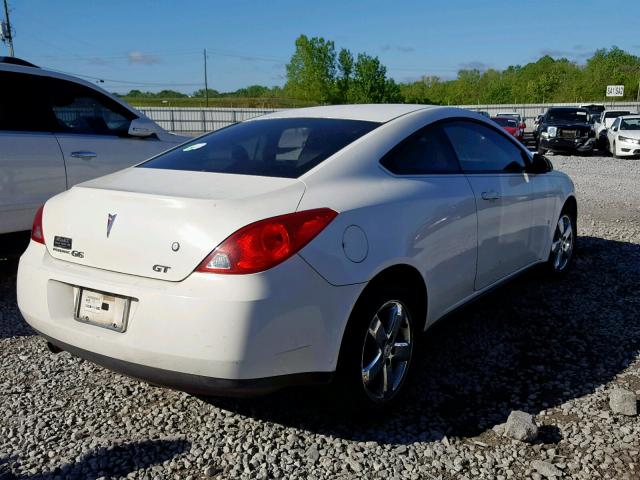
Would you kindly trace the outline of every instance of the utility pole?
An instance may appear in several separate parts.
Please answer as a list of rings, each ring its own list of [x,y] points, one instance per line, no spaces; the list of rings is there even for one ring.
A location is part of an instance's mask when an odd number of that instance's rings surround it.
[[[203,54],[204,52],[204,73],[205,93],[206,107],[209,107],[208,87],[207,72],[207,58],[206,49],[205,47]]]
[[[2,30],[1,34],[2,40],[6,42],[8,45],[9,50],[9,54],[12,58],[14,55],[14,48],[13,44],[12,31],[10,21],[8,5],[7,0],[4,1],[5,22],[2,23]]]

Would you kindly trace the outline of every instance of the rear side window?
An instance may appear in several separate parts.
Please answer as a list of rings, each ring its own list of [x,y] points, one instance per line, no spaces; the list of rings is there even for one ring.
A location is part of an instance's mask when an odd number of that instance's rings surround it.
[[[297,178],[332,155],[381,124],[375,122],[335,119],[313,118],[284,118],[276,119],[255,120],[237,124],[211,133],[150,160],[138,166],[142,168],[151,168],[291,178]]]
[[[525,171],[525,163],[522,150],[503,135],[487,126],[467,121],[455,121],[443,124],[443,127],[456,153],[462,167],[463,171],[473,173],[516,173]]]
[[[44,77],[12,72],[0,72],[0,130],[21,132],[52,132],[54,121],[52,112],[44,95],[43,86]]]
[[[135,117],[134,114],[112,100],[98,92],[82,85],[59,79],[48,79],[50,98],[57,125],[56,131],[66,133],[109,135],[117,135],[122,136],[127,134],[131,120]]]
[[[383,157],[380,163],[394,174],[405,175],[438,174],[445,173],[459,173],[460,170],[454,153],[446,137],[439,126],[429,126],[412,135],[402,142]]]

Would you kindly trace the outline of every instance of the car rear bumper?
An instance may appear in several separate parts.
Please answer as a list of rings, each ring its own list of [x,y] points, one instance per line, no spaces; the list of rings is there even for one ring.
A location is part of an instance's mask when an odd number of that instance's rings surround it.
[[[593,150],[595,146],[595,139],[592,137],[584,138],[586,137],[581,137],[573,139],[567,138],[561,138],[555,137],[551,138],[547,138],[540,136],[540,146],[548,150],[557,151],[570,151],[589,152]]]
[[[65,343],[38,332],[43,338],[56,347],[73,355],[127,376],[145,381],[152,384],[179,390],[198,395],[249,396],[267,394],[285,387],[296,386],[325,384],[330,383],[333,376],[333,372],[312,372],[282,375],[252,379],[230,379],[209,377],[167,370],[129,362],[88,351]]]
[[[290,384],[304,383],[328,375],[335,370],[343,332],[352,308],[364,285],[331,286],[300,257],[295,256],[269,271],[251,275],[222,275],[194,273],[182,282],[170,282],[110,272],[54,259],[43,246],[32,241],[20,261],[17,286],[18,305],[26,321],[54,345],[117,371],[155,383],[197,393],[232,393],[267,390]],[[121,333],[74,320],[74,307],[79,287],[132,297],[127,329]]]

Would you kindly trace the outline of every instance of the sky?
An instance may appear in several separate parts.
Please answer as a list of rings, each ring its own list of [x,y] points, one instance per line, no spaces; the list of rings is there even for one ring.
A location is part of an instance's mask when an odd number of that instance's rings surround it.
[[[156,91],[167,88],[189,93],[204,86],[203,49],[207,49],[209,87],[221,91],[230,91],[253,84],[272,86],[285,84],[285,66],[293,53],[295,39],[301,34],[333,40],[337,49],[345,48],[379,57],[391,77],[401,82],[412,81],[428,74],[453,79],[460,68],[499,68],[531,62],[546,54],[583,63],[596,49],[616,46],[640,56],[640,35],[637,21],[640,17],[640,0],[619,0],[609,4],[588,0],[454,0],[439,2],[427,0],[396,1],[273,0],[269,1],[139,0],[9,0],[16,55],[41,66],[105,81],[100,85],[108,90],[121,93],[133,89]],[[0,55],[7,55],[6,45],[0,43]]]

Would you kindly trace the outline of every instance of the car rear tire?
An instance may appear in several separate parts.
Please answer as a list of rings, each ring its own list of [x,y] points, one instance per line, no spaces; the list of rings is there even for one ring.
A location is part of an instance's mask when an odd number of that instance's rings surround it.
[[[335,385],[337,392],[337,400],[353,413],[366,413],[388,409],[397,403],[403,395],[410,378],[417,340],[419,336],[419,327],[417,323],[419,302],[405,289],[391,285],[381,285],[372,288],[359,299],[350,317],[343,340]]]
[[[573,263],[576,246],[576,238],[577,232],[575,215],[565,206],[562,211],[556,225],[550,251],[549,258],[546,264],[546,269],[549,275],[553,279],[559,279],[565,277]]]

